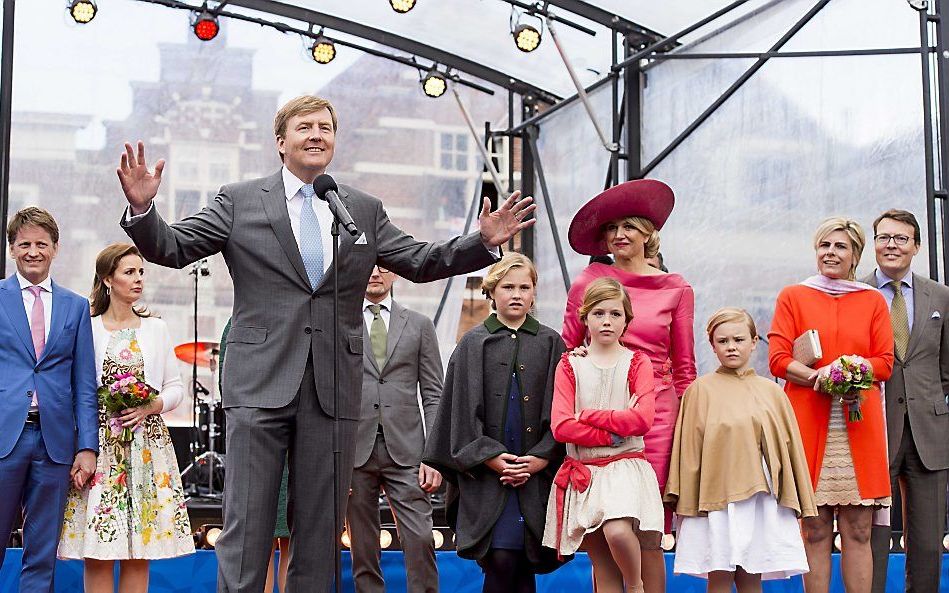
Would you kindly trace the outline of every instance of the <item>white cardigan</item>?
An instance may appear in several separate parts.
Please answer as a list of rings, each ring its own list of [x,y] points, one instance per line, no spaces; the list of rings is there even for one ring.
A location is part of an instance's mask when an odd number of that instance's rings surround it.
[[[181,403],[184,395],[184,387],[179,373],[177,359],[174,352],[170,334],[164,321],[155,317],[141,318],[141,327],[136,329],[136,335],[144,360],[145,382],[159,390],[159,395],[162,400],[162,413],[171,411]],[[111,334],[103,325],[101,316],[92,317],[92,324],[97,374],[97,385],[101,385],[101,377],[104,358]]]

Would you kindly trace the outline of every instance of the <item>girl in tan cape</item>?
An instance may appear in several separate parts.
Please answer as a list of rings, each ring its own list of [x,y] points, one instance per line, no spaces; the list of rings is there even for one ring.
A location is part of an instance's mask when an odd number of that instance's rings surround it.
[[[679,521],[674,572],[708,578],[708,592],[731,592],[733,583],[740,593],[761,592],[761,580],[781,579],[809,571],[797,518],[817,516],[816,505],[797,424],[786,396],[777,384],[756,375],[748,363],[758,339],[754,321],[744,309],[724,308],[714,313],[706,328],[713,349],[722,366],[696,380],[684,394],[675,431],[669,478],[664,499],[674,505]]]

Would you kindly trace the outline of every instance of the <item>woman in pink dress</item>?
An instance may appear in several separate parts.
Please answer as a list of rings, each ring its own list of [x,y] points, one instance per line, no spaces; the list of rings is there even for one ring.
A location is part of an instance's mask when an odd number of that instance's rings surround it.
[[[587,286],[595,279],[606,276],[614,277],[625,287],[630,297],[635,316],[620,340],[625,347],[647,353],[654,368],[656,381],[655,418],[652,428],[645,436],[645,453],[656,474],[661,492],[665,488],[675,425],[681,397],[696,376],[693,329],[694,295],[691,287],[679,274],[665,273],[649,265],[645,260],[659,251],[659,231],[675,205],[673,191],[661,181],[645,179],[627,182],[604,191],[581,208],[574,217],[569,230],[569,242],[576,252],[590,256],[612,254],[614,265],[592,263],[575,278],[569,291],[562,333],[568,350],[586,344],[586,328],[577,313]],[[647,593],[665,591],[665,565],[661,550],[649,551],[643,550],[643,579]],[[665,532],[671,531],[671,509],[666,509]]]

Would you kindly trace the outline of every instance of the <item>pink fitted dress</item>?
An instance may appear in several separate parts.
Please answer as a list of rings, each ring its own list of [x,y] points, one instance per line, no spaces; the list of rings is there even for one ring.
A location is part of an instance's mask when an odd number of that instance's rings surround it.
[[[694,294],[691,286],[679,274],[639,275],[625,272],[613,266],[593,263],[583,270],[572,283],[568,296],[562,334],[568,350],[584,344],[587,336],[586,327],[580,320],[577,313],[587,286],[595,279],[606,276],[615,278],[626,288],[632,303],[634,318],[621,339],[624,346],[647,353],[653,366],[656,380],[655,420],[651,429],[645,436],[645,453],[657,476],[660,490],[664,490],[668,474],[673,436],[681,396],[696,377],[693,325],[694,315]],[[667,532],[671,523],[671,517],[667,517]]]

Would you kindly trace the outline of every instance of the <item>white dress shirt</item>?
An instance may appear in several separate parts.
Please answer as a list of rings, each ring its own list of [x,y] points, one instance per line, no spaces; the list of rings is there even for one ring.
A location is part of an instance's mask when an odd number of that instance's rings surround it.
[[[48,275],[43,281],[37,285],[41,287],[40,298],[43,304],[45,329],[44,336],[44,342],[48,340],[52,313],[52,302],[51,279]],[[16,275],[20,286],[27,319],[32,331],[32,308],[36,297],[27,289],[34,285],[18,272]],[[31,403],[29,410],[33,412],[38,410],[38,406]],[[34,396],[33,403],[39,400]]]
[[[40,297],[44,308],[45,336],[44,340],[48,339],[52,313],[52,305],[51,279],[48,275],[47,278],[37,285],[41,287]],[[18,272],[16,273],[20,286],[27,319],[30,324],[32,324],[32,309],[35,298],[27,288],[34,285]]]
[[[392,302],[391,291],[382,302],[378,303],[381,307],[380,314],[384,323],[387,333],[389,325],[390,315],[393,300]],[[363,312],[365,325],[368,331],[370,330],[374,317],[373,313],[369,309],[370,306],[376,304],[364,298]]]
[[[300,247],[300,218],[304,202],[304,198],[300,190],[305,184],[284,166],[281,170],[287,206],[291,227],[299,250]],[[321,239],[323,250],[323,270],[325,274],[332,264],[332,240],[331,227],[333,223],[333,217],[327,202],[315,196],[312,201],[314,212],[320,225]]]

